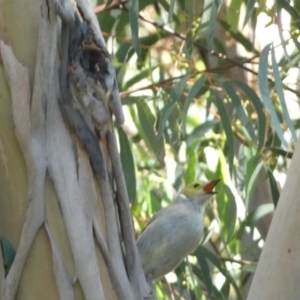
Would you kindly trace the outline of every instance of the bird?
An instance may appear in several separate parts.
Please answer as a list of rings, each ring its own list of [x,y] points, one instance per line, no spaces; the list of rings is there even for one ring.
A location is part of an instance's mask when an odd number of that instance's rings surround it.
[[[217,179],[205,184],[199,181],[189,184],[182,190],[171,204],[157,212],[150,220],[137,240],[137,245],[146,279],[148,283],[160,278],[175,269],[185,257],[194,251],[198,246],[203,233],[204,225],[203,217],[206,205],[211,196],[217,192],[212,191],[221,179]]]

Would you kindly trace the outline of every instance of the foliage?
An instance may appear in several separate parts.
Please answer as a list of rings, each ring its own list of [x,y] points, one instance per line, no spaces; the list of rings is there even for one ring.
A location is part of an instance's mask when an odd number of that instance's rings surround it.
[[[298,37],[300,29],[299,3],[282,0],[274,2],[233,0],[227,3],[215,0],[195,1],[172,0],[144,1],[130,0],[121,4],[116,0],[96,7],[101,28],[111,50],[115,65],[123,104],[127,120],[123,128],[118,128],[122,160],[137,230],[141,230],[153,214],[171,201],[178,190],[185,184],[199,178],[205,180],[223,178],[216,199],[207,209],[205,235],[198,249],[176,271],[176,276],[169,276],[156,285],[158,299],[177,299],[181,295],[190,299],[243,299],[243,288],[247,282],[250,273],[254,271],[265,236],[258,226],[260,220],[272,211],[279,198],[279,181],[286,172],[288,162],[293,152],[297,129],[300,127],[297,101],[300,92],[293,88],[298,85],[298,73],[292,70],[299,67],[300,46]],[[272,199],[263,199],[256,208],[252,206],[253,196],[259,188],[271,189]],[[259,39],[260,33],[272,30],[278,34],[267,43]],[[251,242],[245,244],[242,238],[250,234]]]

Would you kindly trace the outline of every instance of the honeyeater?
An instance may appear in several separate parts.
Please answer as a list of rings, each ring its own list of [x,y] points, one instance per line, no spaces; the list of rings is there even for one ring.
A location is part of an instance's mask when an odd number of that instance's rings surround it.
[[[175,199],[173,203],[157,212],[149,222],[137,240],[137,245],[140,255],[144,271],[148,282],[161,277],[176,268],[184,258],[186,256],[194,251],[198,245],[203,233],[204,225],[203,216],[206,205],[210,197],[216,192],[212,191],[220,180],[214,180],[207,184],[197,181],[186,186]]]

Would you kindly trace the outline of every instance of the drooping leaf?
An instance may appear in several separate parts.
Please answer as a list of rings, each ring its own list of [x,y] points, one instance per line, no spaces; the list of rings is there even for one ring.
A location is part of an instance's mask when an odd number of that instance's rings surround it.
[[[216,3],[216,1],[212,1],[210,5],[211,10],[210,11],[210,17],[208,21],[208,27],[207,42],[207,46],[209,50],[211,50],[214,36],[214,32],[216,25],[217,18],[219,6],[219,3]]]
[[[233,235],[235,228],[237,217],[237,208],[235,198],[230,188],[226,185],[224,185],[224,191],[227,197],[227,202],[225,208],[225,212],[223,220],[226,227],[224,228],[226,231],[226,241],[228,244]]]
[[[243,0],[234,0],[230,2],[228,9],[226,13],[226,21],[230,27],[232,32],[237,32],[238,30],[240,15],[241,14],[236,13],[236,12],[241,10],[241,6],[243,2]]]
[[[246,187],[246,205],[248,208],[249,202],[250,200],[254,191],[255,184],[257,183],[257,180],[259,172],[260,172],[264,165],[264,162],[262,161],[258,163],[255,168]]]
[[[0,239],[1,253],[2,251],[4,265],[5,275],[6,277],[11,267],[15,257],[16,253],[11,243],[7,238],[2,236]]]
[[[194,128],[194,129],[187,137],[187,143],[188,145],[192,143],[193,141],[202,137],[206,134],[205,133],[212,129],[218,124],[220,123],[220,121],[216,119],[212,119],[214,120],[209,120],[198,126]]]
[[[131,203],[135,201],[136,195],[136,181],[135,166],[132,152],[128,138],[125,133],[121,127],[119,127],[118,130],[119,141],[120,147],[120,156],[122,164],[124,177],[125,179],[128,195],[129,199]]]
[[[272,171],[270,170],[268,170],[269,183],[270,183],[271,190],[273,202],[275,207],[276,207],[279,199],[280,195],[278,188],[277,183],[275,179]]]
[[[218,20],[218,21],[223,28],[228,32],[229,32],[232,37],[239,43],[244,46],[244,47],[247,51],[258,52],[254,50],[253,42],[250,40],[240,32],[238,31],[234,31],[230,28],[229,24],[224,21],[220,20]]]
[[[255,139],[255,134],[253,126],[251,121],[248,116],[247,116],[243,106],[242,105],[241,100],[240,100],[231,84],[228,82],[224,82],[223,86],[225,89],[229,97],[230,97],[235,108],[238,116],[240,120],[248,132],[250,136],[254,141]]]
[[[208,295],[211,295],[213,290],[213,285],[209,266],[206,257],[205,253],[203,251],[204,248],[202,247],[198,247],[195,253],[199,264],[201,269],[202,277],[203,282],[204,282],[207,289]]]
[[[285,147],[289,147],[284,137],[284,133],[282,129],[278,118],[271,99],[269,94],[268,81],[268,55],[270,50],[271,44],[267,44],[262,51],[259,63],[258,80],[259,78],[259,86],[263,102],[266,108],[270,114],[274,128],[280,140]]]
[[[139,1],[137,0],[129,0],[129,14],[130,26],[132,34],[132,39],[134,48],[140,60],[141,60],[141,53],[139,35],[139,26],[138,22],[139,8]]]
[[[236,293],[236,299],[241,300],[243,299],[241,292],[237,284],[228,271],[224,268],[221,260],[213,253],[204,247],[202,246],[200,246],[196,249],[195,253],[196,257],[200,256],[200,255],[205,257],[210,260],[213,265],[219,270],[230,283],[234,289]]]
[[[269,213],[274,212],[274,204],[272,203],[266,203],[260,205],[251,212],[247,218],[246,222],[251,226],[251,224],[254,224]]]
[[[292,18],[294,22],[293,22],[296,27],[300,30],[300,21],[299,23],[300,15],[299,13],[288,1],[284,0],[278,0],[277,3],[277,4],[279,7],[284,9],[289,13]]]
[[[169,23],[171,21],[174,13],[175,3],[177,1],[173,0],[170,0],[169,12],[168,19]]]
[[[192,182],[196,180],[197,169],[199,168],[198,163],[198,154],[197,156],[198,148],[199,145],[198,141],[195,141],[188,147],[187,152],[187,170],[185,173],[185,182],[188,183]]]
[[[258,118],[258,150],[257,148],[258,153],[260,152],[263,147],[265,142],[266,119],[263,108],[264,109],[263,105],[261,101],[253,89],[251,88],[243,82],[239,81],[235,81],[235,82],[247,95],[255,108]]]
[[[159,122],[158,131],[158,135],[161,136],[166,126],[168,120],[171,114],[176,102],[180,99],[182,91],[186,87],[186,83],[189,78],[192,74],[187,74],[175,85],[170,95],[170,102],[163,108],[161,112],[161,116]]]
[[[234,138],[230,120],[224,104],[218,93],[211,91],[214,96],[214,102],[217,108],[218,108],[218,112],[220,116],[220,119],[224,129],[226,136],[227,140],[228,152],[228,160],[230,173],[232,174],[233,167],[234,153]]]
[[[148,148],[152,150],[160,164],[164,165],[165,150],[164,139],[162,135],[158,136],[155,131],[154,128],[156,120],[148,105],[145,101],[141,101],[136,104],[137,106],[139,119],[141,126],[143,138],[147,144]]]
[[[129,79],[125,82],[124,83],[124,88],[123,86],[122,90],[126,90],[128,89],[135,84],[142,80],[147,78],[157,67],[152,67],[154,68],[148,68],[144,70],[143,70],[135,76]]]
[[[272,62],[273,72],[275,80],[275,85],[279,99],[281,104],[283,115],[283,117],[290,131],[295,142],[297,141],[297,137],[296,132],[290,117],[287,107],[283,89],[282,80],[280,76],[278,65],[275,56],[274,45],[271,50],[272,54]]]
[[[243,29],[248,22],[251,17],[254,10],[255,4],[256,4],[256,0],[247,0],[246,14],[245,17],[243,25]]]
[[[182,130],[184,134],[186,131],[186,119],[189,107],[192,102],[204,84],[206,80],[206,76],[204,75],[203,75],[195,82],[192,88],[191,88],[184,104],[182,120]]]

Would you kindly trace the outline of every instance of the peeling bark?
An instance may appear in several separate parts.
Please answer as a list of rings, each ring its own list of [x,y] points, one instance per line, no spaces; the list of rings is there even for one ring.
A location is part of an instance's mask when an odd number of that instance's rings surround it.
[[[33,246],[42,231],[47,234],[48,240],[47,247],[52,256],[54,280],[60,299],[78,299],[80,293],[79,284],[85,299],[140,299],[148,297],[146,283],[137,252],[126,188],[119,159],[112,121],[112,113],[120,124],[124,119],[113,67],[102,36],[91,6],[88,1],[77,1],[81,14],[74,4],[68,1],[45,0],[41,2],[39,31],[33,89],[31,94],[30,72],[16,57],[9,43],[0,39],[0,52],[8,85],[11,93],[12,113],[16,136],[25,161],[28,180],[28,188],[26,214],[14,261],[7,277],[0,280],[2,299],[6,300],[15,299],[22,279],[27,274],[26,270]],[[96,251],[99,245],[107,270],[102,269]],[[59,214],[46,201],[49,197],[57,203]],[[111,286],[105,286],[104,276],[109,273]],[[46,182],[51,182],[52,195],[45,187]],[[18,299],[26,299],[26,293],[18,292]],[[66,234],[67,239],[61,240],[60,230]],[[27,288],[35,289],[33,285]]]

